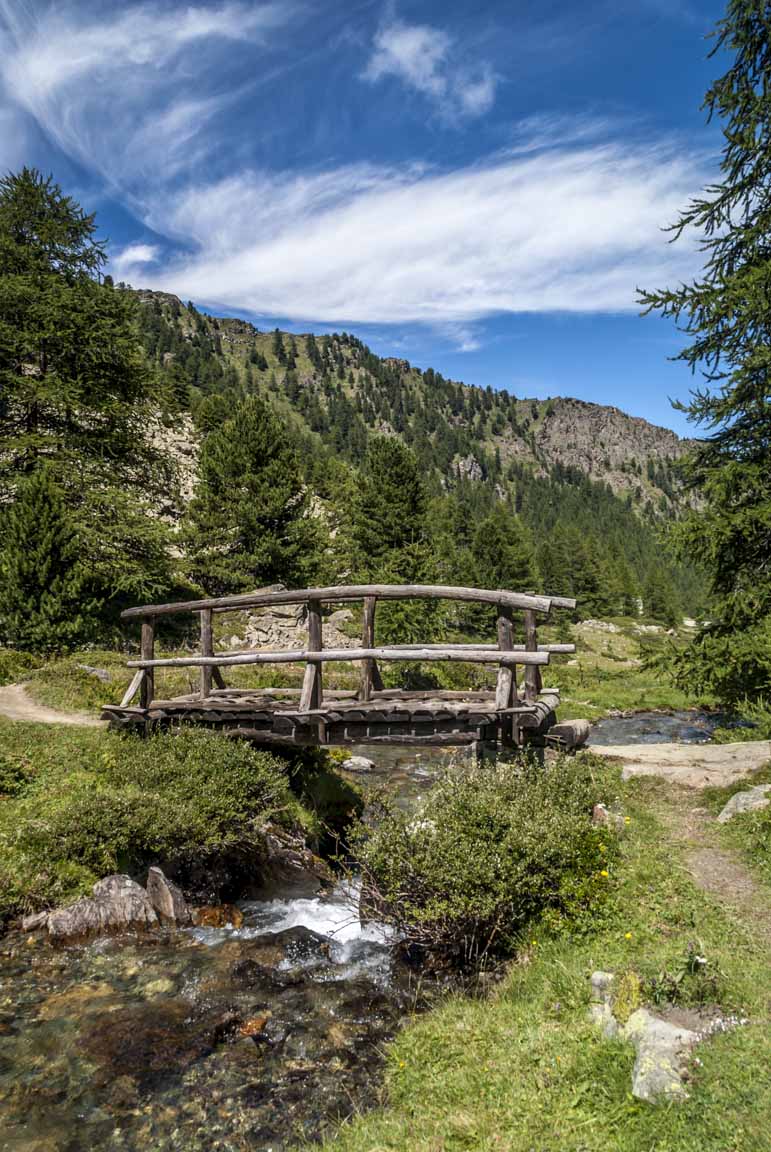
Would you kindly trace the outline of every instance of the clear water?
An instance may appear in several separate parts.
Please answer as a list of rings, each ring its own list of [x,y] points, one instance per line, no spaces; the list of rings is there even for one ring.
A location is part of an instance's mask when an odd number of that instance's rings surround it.
[[[630,744],[648,744],[670,742],[693,743],[705,743],[709,741],[715,728],[725,725],[726,717],[720,714],[693,710],[664,713],[648,712],[608,718],[593,724],[588,745],[600,746]]]

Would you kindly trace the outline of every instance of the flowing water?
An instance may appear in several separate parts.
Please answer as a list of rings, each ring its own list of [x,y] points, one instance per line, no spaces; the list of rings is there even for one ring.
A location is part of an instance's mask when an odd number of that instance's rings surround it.
[[[600,746],[631,744],[649,744],[674,742],[689,743],[705,743],[709,741],[715,728],[727,725],[726,715],[715,712],[686,710],[667,712],[642,712],[610,717],[593,724],[589,740],[589,745]]]
[[[242,904],[244,923],[238,930],[202,928],[97,941],[85,946],[54,948],[42,940],[12,932],[0,941],[0,1152],[169,1152],[281,1150],[323,1136],[340,1118],[376,1102],[383,1046],[410,1012],[442,989],[414,985],[414,976],[392,959],[389,934],[383,926],[358,922],[356,887],[341,887],[314,899],[276,899]],[[412,808],[453,755],[444,751],[358,749],[376,761],[375,770],[356,778],[367,787],[386,785],[400,805]],[[712,718],[692,713],[612,718],[594,726],[593,744],[708,739]]]
[[[0,1151],[7,1152],[97,1152],[101,1150],[275,1150],[320,1137],[337,1120],[376,1101],[383,1047],[406,1016],[440,988],[415,987],[415,976],[392,959],[389,932],[383,926],[358,922],[356,888],[342,886],[314,899],[277,899],[241,904],[245,923],[238,929],[202,928],[97,941],[85,946],[59,948],[15,932],[0,940]],[[446,752],[377,751],[377,769],[357,779],[368,786],[386,784],[401,805],[412,805],[450,758]]]

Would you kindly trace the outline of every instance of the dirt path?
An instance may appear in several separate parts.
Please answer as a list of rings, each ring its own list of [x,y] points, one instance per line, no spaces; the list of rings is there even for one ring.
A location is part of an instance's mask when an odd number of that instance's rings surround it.
[[[686,865],[697,886],[712,896],[745,926],[751,923],[754,936],[771,950],[771,897],[756,881],[735,853],[722,847],[719,842],[719,827],[713,814],[707,809],[698,805],[698,797],[692,790],[672,789],[660,812],[661,817],[676,843],[684,845]]]
[[[771,740],[720,745],[663,743],[643,745],[591,746],[592,752],[622,760],[624,765],[622,777],[625,781],[635,776],[650,775],[660,777],[670,782],[694,788],[725,787],[737,782],[771,761]]]
[[[93,727],[105,727],[107,723],[90,714],[82,712],[61,712],[39,704],[30,697],[22,683],[0,687],[0,716],[13,720],[52,724],[75,725]]]

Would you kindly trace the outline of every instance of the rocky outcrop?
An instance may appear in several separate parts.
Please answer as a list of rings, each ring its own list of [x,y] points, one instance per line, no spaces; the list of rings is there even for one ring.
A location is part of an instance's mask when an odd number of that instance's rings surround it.
[[[93,936],[126,931],[141,931],[164,924],[187,925],[191,920],[191,914],[181,890],[166,877],[160,868],[154,867],[149,870],[147,890],[127,875],[113,874],[94,883],[92,897],[84,897],[69,905],[50,911],[43,911],[27,917],[21,922],[24,931],[47,930],[50,939],[64,941],[82,940]]]
[[[111,875],[94,884],[92,897],[83,898],[70,905],[52,911],[47,917],[46,926],[51,939],[65,940],[82,939],[93,935],[130,929],[145,929],[158,924],[158,918],[146,891],[127,875]]]
[[[756,786],[734,794],[725,805],[716,820],[721,823],[726,823],[736,816],[742,814],[762,810],[768,807],[771,802],[768,795],[771,791],[771,784]]]

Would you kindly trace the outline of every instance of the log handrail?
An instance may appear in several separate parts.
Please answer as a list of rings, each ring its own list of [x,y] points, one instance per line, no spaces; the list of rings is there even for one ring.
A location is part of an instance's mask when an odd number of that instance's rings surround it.
[[[262,650],[230,656],[219,655],[208,657],[202,655],[132,660],[127,661],[127,667],[149,669],[168,667],[238,666],[251,664],[290,663],[294,662],[316,664],[331,662],[374,660],[421,662],[440,661],[501,664],[547,665],[549,661],[549,651],[503,650],[488,648],[459,649],[451,647],[436,646],[419,648],[385,647],[309,650],[305,649],[268,651]]]
[[[387,600],[410,599],[447,599],[465,602],[476,602],[548,614],[553,607],[573,609],[576,605],[575,600],[569,598],[533,595],[508,591],[437,585],[350,585],[251,593],[181,602],[133,607],[123,611],[120,616],[123,620],[150,618],[187,612],[201,612],[209,609],[215,612],[228,611],[251,607],[264,607],[313,601],[336,603],[373,597]]]

